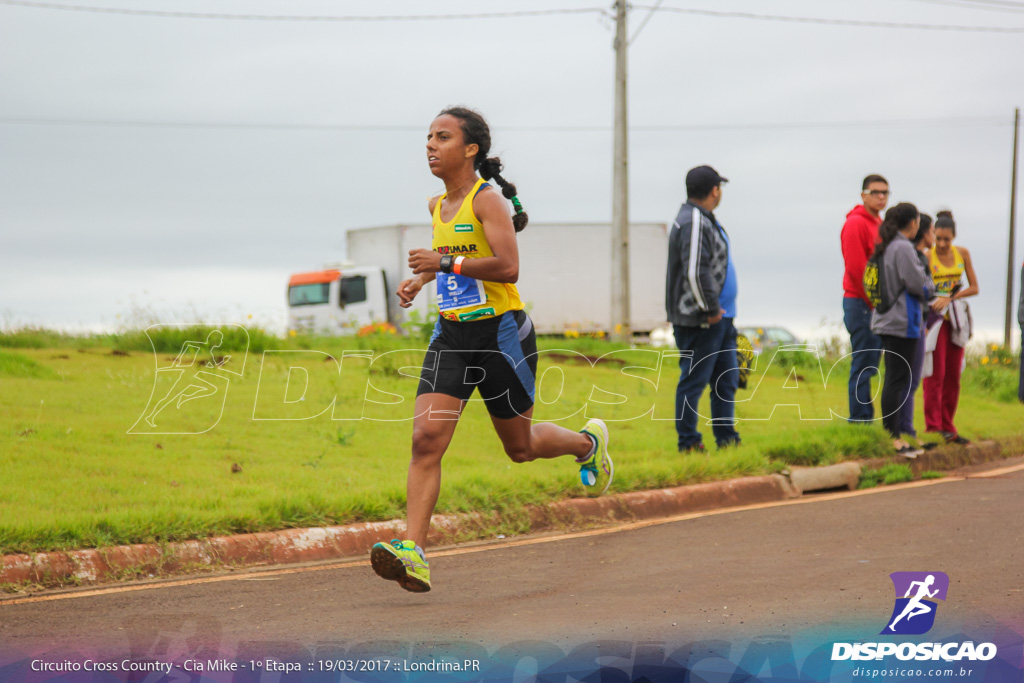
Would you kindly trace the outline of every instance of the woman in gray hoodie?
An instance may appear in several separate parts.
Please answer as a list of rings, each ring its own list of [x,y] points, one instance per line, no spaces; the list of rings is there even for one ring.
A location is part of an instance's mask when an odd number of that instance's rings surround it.
[[[911,239],[915,237],[920,225],[919,212],[913,204],[901,203],[889,208],[879,229],[879,241],[875,254],[881,258],[882,286],[883,313],[876,309],[872,315],[871,330],[881,338],[884,352],[885,372],[881,398],[882,417],[883,425],[893,438],[893,445],[898,453],[907,457],[915,457],[922,452],[902,440],[900,430],[900,408],[909,397],[911,382],[911,368],[919,336],[923,335],[922,312],[935,290],[932,280],[918,257]]]
[[[935,442],[922,443],[918,436],[914,425],[915,407],[915,395],[922,380],[923,363],[926,355],[925,345],[927,325],[918,338],[911,370],[911,380],[908,397],[900,410],[900,421],[901,433],[910,436],[909,443],[919,449],[927,450],[936,446]],[[930,269],[927,252],[934,246],[935,238],[933,219],[928,214],[920,213],[919,220],[920,225],[917,234],[912,238],[918,257],[926,271],[930,274]]]

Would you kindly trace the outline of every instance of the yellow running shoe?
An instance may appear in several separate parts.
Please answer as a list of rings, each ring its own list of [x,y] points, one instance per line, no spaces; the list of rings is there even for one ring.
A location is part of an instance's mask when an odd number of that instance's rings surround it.
[[[603,421],[595,418],[590,420],[580,432],[587,434],[597,443],[593,452],[583,460],[576,460],[580,467],[580,473],[581,481],[586,488],[597,487],[603,479],[604,485],[601,491],[602,495],[608,490],[614,475],[614,466],[608,451],[608,443],[609,439],[607,427]]]
[[[416,549],[415,541],[394,539],[389,543],[376,543],[371,550],[371,564],[375,572],[384,579],[397,581],[401,587],[410,592],[426,592],[431,589],[429,563]]]

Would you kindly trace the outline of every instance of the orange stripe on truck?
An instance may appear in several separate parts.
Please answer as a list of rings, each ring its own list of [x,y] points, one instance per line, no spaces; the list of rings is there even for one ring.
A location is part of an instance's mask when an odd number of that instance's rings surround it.
[[[342,273],[338,270],[324,270],[312,272],[294,274],[290,277],[289,286],[312,284],[322,284],[332,282],[340,278]]]

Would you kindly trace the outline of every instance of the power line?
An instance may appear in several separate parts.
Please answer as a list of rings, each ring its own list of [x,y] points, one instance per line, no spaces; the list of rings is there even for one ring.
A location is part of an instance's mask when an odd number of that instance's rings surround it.
[[[852,26],[872,28],[907,29],[924,30],[968,32],[1013,33],[1024,33],[1024,27],[969,26],[904,23],[838,19],[769,15],[740,12],[732,12],[687,8],[632,5],[634,9],[648,9],[656,11],[725,18],[736,18],[784,22],[817,24],[839,26]]]
[[[922,126],[970,126],[987,125],[1008,127],[1012,125],[1002,117],[949,117],[943,118],[897,119],[830,121],[776,122],[729,124],[689,124],[667,125],[646,125],[630,126],[631,131],[639,131],[662,132],[695,130],[780,129],[820,129],[829,128]]]
[[[611,15],[601,7],[516,11],[506,12],[414,15],[255,15],[147,10],[62,4],[24,0],[0,0],[0,5],[90,13],[171,18],[260,21],[321,22],[367,22],[465,20],[588,14]],[[1024,27],[1005,27],[921,24],[773,15],[660,6],[660,2],[654,6],[633,5],[631,9],[647,9],[652,14],[657,11],[716,17],[860,27],[971,32],[1014,33],[1024,32]],[[1009,0],[962,0],[966,2],[981,2],[1009,7],[1024,7]]]
[[[1024,8],[1024,2],[1022,2],[1011,0],[962,0],[960,1],[977,4]]]
[[[915,0],[915,1],[924,3],[958,7],[964,9],[970,9],[991,11],[1015,13],[1019,13],[1024,12],[1024,4],[1020,5],[1002,6],[994,6],[970,3],[970,0]]]
[[[73,119],[49,118],[0,117],[0,123],[36,125],[56,125],[79,126],[112,127],[167,128],[198,129],[307,130],[324,130],[351,131],[370,130],[393,131],[426,130],[425,126],[374,124],[339,124],[232,122],[129,120]]]
[[[338,131],[425,132],[425,126],[402,124],[337,124],[233,122],[73,119],[14,117],[0,117],[0,124],[26,125],[81,126],[124,128],[229,129],[244,130],[321,131]],[[1010,126],[1004,117],[948,117],[940,118],[783,122],[691,124],[650,124],[629,126],[632,132],[671,132],[709,130],[804,129],[825,128],[923,126]],[[498,124],[492,127],[503,131],[518,132],[608,133],[612,130],[611,126],[565,125],[515,125],[507,126]]]
[[[663,0],[658,0],[650,10],[634,33],[632,37],[627,41],[627,45],[632,45],[653,16],[657,8],[662,4]]]
[[[556,9],[482,13],[442,14],[432,15],[318,15],[254,15],[148,10],[71,5],[23,0],[0,0],[0,4],[32,8],[93,13],[173,18],[266,21],[325,22],[371,22],[509,18],[594,13],[608,14],[606,10],[598,7],[589,8]]]

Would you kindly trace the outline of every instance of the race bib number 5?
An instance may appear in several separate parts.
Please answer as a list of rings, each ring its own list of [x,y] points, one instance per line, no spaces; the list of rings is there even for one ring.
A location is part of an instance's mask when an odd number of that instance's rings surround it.
[[[486,298],[482,281],[452,273],[437,273],[437,298],[438,306],[441,311],[449,311],[478,305],[485,302]]]

